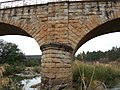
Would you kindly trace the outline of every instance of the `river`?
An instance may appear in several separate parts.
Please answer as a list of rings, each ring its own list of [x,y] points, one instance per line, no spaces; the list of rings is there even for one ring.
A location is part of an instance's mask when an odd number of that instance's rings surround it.
[[[116,87],[109,89],[112,90],[120,90],[120,82],[119,84],[115,86]]]
[[[41,82],[41,77],[34,77],[36,78],[29,79],[25,79],[21,81],[21,85],[22,83],[24,85],[22,89],[23,90],[37,90],[37,88],[30,88],[31,86]],[[110,90],[120,90],[120,82],[119,84],[114,87],[115,88],[107,89]]]
[[[25,79],[21,81],[21,84],[23,84],[23,88],[21,89],[26,90],[37,90],[37,88],[30,88],[31,86],[41,82],[41,77],[34,77],[36,78],[29,79]]]
[[[37,77],[29,77],[29,78],[28,77],[13,76],[13,77],[11,77],[9,79],[10,80],[10,83],[9,84],[7,84],[7,86],[3,88],[2,90],[38,90],[36,87],[35,88],[31,88],[31,86],[37,85],[35,85],[41,83],[41,77],[40,76],[37,76]],[[1,90],[1,89],[0,90]]]
[[[12,85],[10,86],[9,84],[10,87],[6,87],[8,88],[4,90],[39,90],[36,88],[32,88],[30,87],[39,83],[41,83],[41,77],[40,76],[31,78],[22,78],[18,76],[16,77],[12,77],[13,81],[12,79],[12,83],[15,83],[15,86],[14,87],[17,89],[11,89],[11,87],[12,86],[14,85]],[[120,83],[114,87],[110,89],[107,90],[120,90]]]

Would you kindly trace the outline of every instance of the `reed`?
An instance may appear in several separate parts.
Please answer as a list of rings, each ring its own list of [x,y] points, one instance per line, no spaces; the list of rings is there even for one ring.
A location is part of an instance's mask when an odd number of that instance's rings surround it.
[[[106,88],[110,88],[117,84],[120,79],[120,68],[119,68],[116,66],[114,66],[110,64],[104,64],[98,63],[90,64],[78,61],[74,61],[72,66],[73,68],[73,81],[76,85],[75,88],[76,86],[77,90],[103,90],[100,88],[104,88],[104,90],[108,89]]]
[[[2,64],[4,65],[0,65],[0,90],[4,90],[2,89],[7,86],[9,82],[10,81],[8,77],[3,77],[4,73],[5,73],[6,69],[8,66],[8,64]]]

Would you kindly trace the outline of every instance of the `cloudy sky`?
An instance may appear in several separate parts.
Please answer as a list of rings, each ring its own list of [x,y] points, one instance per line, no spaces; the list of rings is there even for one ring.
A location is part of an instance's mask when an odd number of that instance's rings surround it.
[[[87,52],[88,51],[99,51],[97,50],[105,51],[110,49],[114,46],[120,47],[120,32],[116,32],[116,33],[107,34],[94,38],[82,45],[79,49],[76,54],[77,54],[83,51]],[[11,42],[17,44],[20,49],[27,55],[41,55],[41,51],[37,42],[32,38],[24,36],[10,35],[6,36],[0,36],[0,39],[2,39],[8,42]]]
[[[29,37],[16,35],[8,35],[4,36],[0,36],[0,39],[2,39],[8,42],[11,42],[17,44],[19,49],[22,49],[20,50],[24,52],[22,53],[25,53],[27,55],[41,55],[41,51],[39,46],[37,42],[36,43],[35,39]]]
[[[86,51],[84,52],[91,51],[96,51],[101,50],[102,51],[106,51],[110,49],[114,46],[117,47],[115,46],[120,47],[120,32],[114,32],[116,33],[105,34],[94,38],[88,41],[80,47],[76,54],[80,53],[78,52]]]
[[[80,48],[77,52],[76,54],[77,54],[83,51],[87,52],[88,51],[96,51],[98,50],[105,51],[110,49],[114,46],[120,47],[120,32],[116,32],[118,33],[113,33],[104,35],[94,38],[91,40],[87,42],[82,46]],[[0,39],[2,39],[8,42],[11,42],[17,44],[20,49],[27,55],[41,55],[41,52],[39,46],[36,41],[32,38],[27,37],[23,36],[17,36],[13,35],[15,36],[0,36]],[[7,0],[1,0],[1,2],[4,1],[9,1]]]

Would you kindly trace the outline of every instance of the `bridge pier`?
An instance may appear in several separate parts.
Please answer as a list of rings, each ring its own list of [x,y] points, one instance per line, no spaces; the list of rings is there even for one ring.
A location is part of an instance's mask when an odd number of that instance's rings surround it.
[[[65,90],[71,90],[72,84],[72,69],[71,65],[72,59],[72,51],[73,51],[72,47],[69,46],[65,44],[57,43],[48,43],[50,44],[45,44],[41,46],[42,54],[42,71],[41,78],[42,76],[41,83],[41,88],[44,90],[63,90],[63,89],[59,89],[61,88],[65,88],[64,89]]]

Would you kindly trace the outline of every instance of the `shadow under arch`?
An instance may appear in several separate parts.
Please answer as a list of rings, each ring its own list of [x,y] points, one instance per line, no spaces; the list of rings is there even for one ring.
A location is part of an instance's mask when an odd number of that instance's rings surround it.
[[[24,30],[20,28],[13,25],[8,24],[4,23],[0,23],[0,36],[7,35],[20,35],[24,36],[33,37],[29,34]]]
[[[20,40],[19,42],[21,42],[21,37],[22,37],[22,41],[24,37],[26,40],[24,41],[28,40],[28,42],[29,40],[28,45],[31,47],[30,43],[31,44],[31,42],[35,44],[32,44],[34,46],[38,46],[33,49],[30,50],[38,49],[38,50],[40,53],[40,54],[38,54],[34,52],[33,54],[38,55],[42,54],[41,53],[43,51],[40,50],[40,46],[35,38],[36,37],[34,37],[31,35],[26,31],[25,30],[14,25],[9,24],[5,23],[1,23],[0,21],[0,35],[2,39],[2,35],[3,36],[7,37],[5,36],[10,37],[11,35],[13,39],[14,36],[18,36],[16,37],[18,38],[15,37],[16,41],[15,40],[11,41],[13,40],[8,40],[8,42],[16,43],[15,42],[18,40]],[[22,45],[24,45],[23,43]]]
[[[78,49],[85,43],[91,39],[98,36],[110,33],[116,32],[120,32],[120,18],[119,18],[112,20],[102,24],[92,30],[88,33],[80,40],[75,49],[73,53],[74,55]]]

